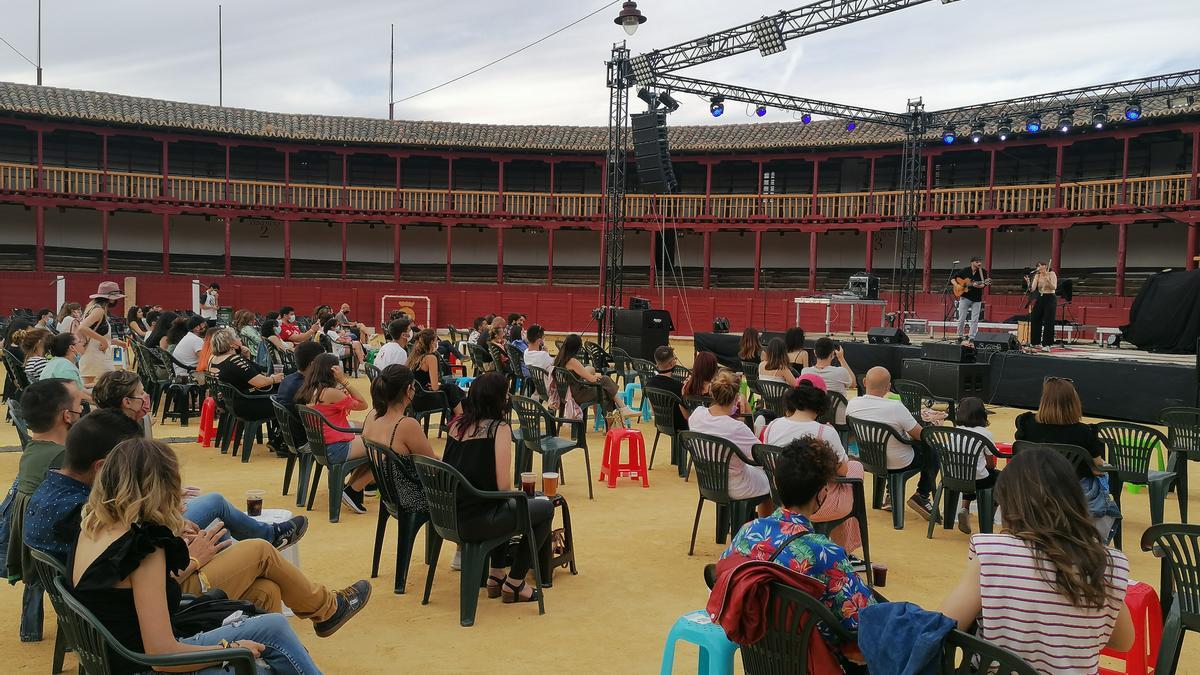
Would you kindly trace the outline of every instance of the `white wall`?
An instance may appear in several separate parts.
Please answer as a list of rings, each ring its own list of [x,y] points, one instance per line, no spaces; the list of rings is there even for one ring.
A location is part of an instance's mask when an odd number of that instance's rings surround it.
[[[504,264],[509,265],[534,266],[545,266],[548,255],[548,236],[544,230],[533,230],[526,232],[519,229],[509,229],[504,232]]]
[[[342,253],[341,224],[334,222],[312,221],[292,221],[291,226],[291,255],[293,259],[300,259],[330,261],[341,261]]]
[[[21,206],[17,205],[0,204],[0,244],[11,244],[32,245],[36,243],[35,217],[32,209],[28,210]]]
[[[998,230],[993,237],[993,269],[1008,269],[1015,270],[1031,268],[1038,259],[1049,261],[1051,254],[1051,232],[1032,226],[1002,232]]]
[[[401,265],[408,264],[445,264],[445,231],[436,227],[426,226],[409,226],[402,228],[400,235],[400,255]]]
[[[711,250],[711,264],[713,268],[740,269],[752,269],[754,265],[755,236],[753,232],[736,233],[728,232],[714,232],[711,236],[710,244]]]
[[[171,253],[180,254],[216,255],[224,256],[224,220],[219,218],[211,218],[207,222],[203,216],[191,215],[175,215],[170,218],[169,244]]]
[[[1129,227],[1127,243],[1127,267],[1182,267],[1186,262],[1186,252],[1187,230],[1184,224],[1172,221],[1158,224],[1157,228],[1147,223],[1137,223]]]
[[[774,268],[807,269],[810,234],[792,231],[777,231],[762,233],[762,244],[761,259],[763,268]]]
[[[588,230],[558,230],[555,235],[555,258],[554,263],[556,267],[594,267],[599,268],[600,260],[600,236],[598,231]]]
[[[982,229],[970,228],[956,228],[934,231],[932,238],[932,262],[934,270],[947,270],[954,266],[954,261],[959,260],[959,266],[966,266],[972,256],[985,257],[985,235]],[[923,232],[918,238],[919,246],[923,246]],[[918,255],[918,261],[922,260],[923,253]]]
[[[264,219],[252,219],[240,220],[235,218],[230,221],[231,256],[238,257],[283,258],[283,222]],[[295,242],[295,235],[293,230],[293,242]],[[293,249],[293,257],[297,256]],[[220,228],[224,226],[222,221]]]
[[[1097,230],[1095,225],[1081,225],[1064,232],[1061,264],[1066,269],[1086,268],[1115,268],[1117,247],[1118,227],[1114,224],[1102,224],[1101,229]]]
[[[834,268],[858,270],[865,265],[865,254],[866,238],[864,234],[858,231],[838,230],[818,235],[817,248],[817,263],[818,269],[827,269]],[[803,258],[807,261],[807,250]]]
[[[485,228],[481,231],[469,226],[455,228],[452,235],[452,244],[453,248],[452,263],[456,265],[495,265],[497,261],[497,238],[495,229]]]
[[[650,250],[652,233],[648,231],[626,229],[624,251],[624,263],[629,266],[650,267],[651,255]],[[556,233],[556,261],[558,256],[558,237]]]
[[[109,217],[109,251],[162,252],[162,215],[140,212],[130,212],[114,211]]]
[[[394,259],[394,242],[392,228],[381,224],[374,224],[373,230],[370,224],[364,223],[350,223],[348,227],[347,240],[347,261],[379,263],[392,263]]]

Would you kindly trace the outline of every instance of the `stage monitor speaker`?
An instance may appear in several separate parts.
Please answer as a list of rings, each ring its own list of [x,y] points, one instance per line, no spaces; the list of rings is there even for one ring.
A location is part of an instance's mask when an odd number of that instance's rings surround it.
[[[617,335],[640,336],[653,332],[668,333],[674,329],[670,313],[665,310],[628,310],[620,309],[615,311],[613,326],[613,333]]]
[[[975,363],[976,350],[961,344],[942,342],[926,342],[921,345],[923,359],[937,361],[955,363]]]
[[[934,396],[950,397],[957,401],[968,396],[975,396],[987,401],[989,365],[980,363],[952,363],[919,359],[904,359],[901,368],[902,378],[919,382],[925,385]]]
[[[1021,349],[1016,336],[1006,332],[1002,333],[994,332],[979,332],[973,340],[977,351],[1015,351]]]
[[[873,344],[895,344],[906,345],[910,344],[909,338],[902,329],[882,327],[868,329],[868,343]]]
[[[671,193],[677,190],[677,181],[674,173],[669,151],[666,126],[666,114],[662,112],[644,112],[630,115],[634,144],[634,151],[640,188],[643,193]]]

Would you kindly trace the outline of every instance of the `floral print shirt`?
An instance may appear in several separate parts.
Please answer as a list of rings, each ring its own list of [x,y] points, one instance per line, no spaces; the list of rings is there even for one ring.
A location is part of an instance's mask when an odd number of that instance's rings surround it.
[[[754,560],[769,560],[787,538],[796,534],[805,534],[794,540],[775,558],[775,562],[822,582],[826,589],[820,599],[836,615],[840,617],[842,625],[849,630],[858,631],[859,610],[875,602],[870,589],[854,572],[847,552],[823,535],[814,533],[813,525],[806,516],[780,508],[769,517],[756,519],[743,526],[722,555],[722,559],[736,552]]]

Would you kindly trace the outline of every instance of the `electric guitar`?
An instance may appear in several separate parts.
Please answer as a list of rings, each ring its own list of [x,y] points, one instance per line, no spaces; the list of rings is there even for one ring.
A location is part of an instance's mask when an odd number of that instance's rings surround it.
[[[972,281],[971,277],[967,276],[954,276],[951,281],[952,292],[955,298],[960,298],[971,288],[983,288],[992,284],[992,280],[988,277],[982,281]]]

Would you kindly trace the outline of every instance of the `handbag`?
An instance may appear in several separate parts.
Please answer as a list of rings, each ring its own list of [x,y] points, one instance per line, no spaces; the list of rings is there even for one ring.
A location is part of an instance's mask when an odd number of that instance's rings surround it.
[[[246,617],[267,613],[254,604],[244,600],[228,598],[224,591],[217,589],[210,589],[186,602],[182,602],[172,617],[172,630],[177,638],[184,638],[219,628],[233,615],[239,612]]]

